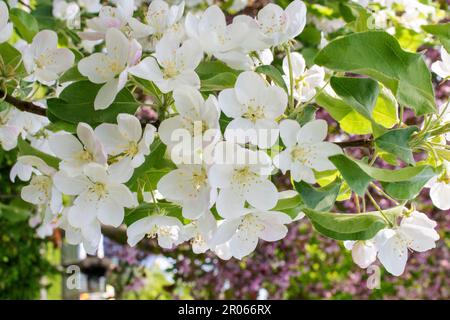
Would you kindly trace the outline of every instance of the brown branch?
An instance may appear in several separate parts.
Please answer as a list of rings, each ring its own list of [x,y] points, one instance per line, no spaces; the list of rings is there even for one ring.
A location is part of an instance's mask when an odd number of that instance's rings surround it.
[[[11,96],[6,94],[6,96],[4,90],[0,90],[0,97],[4,97],[4,101],[14,106],[19,110],[35,114],[42,116],[47,116],[47,111],[46,109],[35,104],[31,102],[23,101]]]
[[[342,148],[357,147],[362,147],[371,148],[372,146],[373,140],[371,139],[360,139],[358,140],[349,141],[339,142],[335,142],[335,144],[336,144]]]

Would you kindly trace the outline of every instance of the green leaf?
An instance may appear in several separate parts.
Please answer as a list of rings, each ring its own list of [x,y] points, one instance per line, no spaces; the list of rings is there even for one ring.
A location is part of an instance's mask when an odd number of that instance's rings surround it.
[[[331,77],[330,83],[333,89],[346,103],[352,107],[359,113],[367,118],[368,120],[372,120],[372,115],[379,92],[379,87],[377,82],[369,78],[360,78],[338,77]]]
[[[279,211],[287,214],[293,219],[294,219],[302,212],[303,204],[299,194],[296,194],[295,196],[284,198],[280,198],[277,203],[277,205],[271,210],[275,211]]]
[[[60,83],[71,82],[81,81],[86,80],[86,77],[85,77],[79,72],[77,64],[64,73],[59,79],[59,81]]]
[[[224,73],[233,73],[237,76],[240,72],[233,69],[229,67],[224,63],[220,61],[216,60],[214,61],[204,61],[199,64],[195,71],[197,73],[201,80],[205,80],[213,77],[219,74]]]
[[[409,145],[409,142],[412,134],[418,130],[418,128],[414,126],[410,127],[390,130],[376,139],[375,142],[378,147],[388,152],[396,155],[405,162],[409,164],[413,164],[415,163],[412,151]]]
[[[27,219],[30,215],[31,213],[31,209],[29,208],[20,207],[13,204],[4,204],[0,202],[0,216],[4,217],[4,218],[13,223],[23,221]]]
[[[270,78],[275,84],[281,88],[287,93],[288,89],[284,80],[279,70],[275,67],[271,65],[261,65],[256,68],[255,71],[259,73],[264,74]]]
[[[309,122],[314,120],[315,118],[316,113],[317,109],[312,105],[308,105],[302,109],[296,116],[296,121],[302,126]]]
[[[372,133],[372,126],[371,122],[357,112],[349,105],[341,99],[333,97],[329,95],[322,91],[316,98],[316,102],[326,110],[327,110],[332,117],[337,121],[338,121],[342,129],[346,132],[350,134],[368,134]]]
[[[339,194],[342,182],[338,178],[335,181],[321,188],[315,188],[304,182],[303,181],[294,183],[295,188],[299,194],[304,204],[309,208],[318,211],[329,211],[334,205]]]
[[[236,81],[237,77],[234,73],[226,72],[224,73],[218,74],[211,78],[204,80],[201,81],[201,86],[200,91],[208,91],[206,92],[215,91],[220,91],[229,88],[233,88]]]
[[[373,180],[373,178],[361,169],[358,164],[353,161],[344,155],[340,154],[341,155],[336,155],[329,158],[331,162],[335,165],[350,188],[360,196],[364,196],[368,186]]]
[[[158,202],[157,204],[153,203],[141,203],[138,207],[131,209],[126,210],[124,219],[124,223],[128,226],[137,221],[144,218],[149,216],[158,214],[162,214],[175,217],[183,221],[182,208],[176,204],[163,202]]]
[[[431,75],[421,55],[404,51],[394,37],[383,31],[369,31],[348,35],[335,39],[319,52],[315,59],[315,63],[336,71],[351,72],[367,75],[381,82],[392,91],[400,104],[413,108],[417,115],[436,112],[434,94],[431,79]]]
[[[298,40],[300,40],[302,44],[306,44],[308,48],[309,47],[313,47],[319,45],[321,40],[321,31],[312,25],[307,25],[309,26],[306,26],[298,37]]]
[[[407,200],[415,197],[432,177],[436,175],[434,168],[428,165],[413,166],[392,170],[378,168],[370,166],[364,162],[359,160],[354,160],[344,155],[331,156],[330,159],[340,171],[344,178],[352,189],[362,197],[363,193],[359,193],[358,190],[365,191],[369,183],[374,180],[380,181],[383,188],[390,196],[400,200]]]
[[[47,100],[49,113],[63,121],[76,124],[80,122],[85,122],[94,126],[105,122],[110,123],[116,123],[116,118],[119,113],[123,113],[134,114],[140,104],[134,98],[131,92],[125,88],[118,93],[114,102],[106,110],[94,110],[94,101],[97,94],[102,85],[94,84],[88,81],[81,81],[71,84],[63,90],[59,98],[55,98]]]
[[[430,25],[425,25],[421,26],[423,30],[427,32],[436,36],[442,44],[448,53],[449,51],[450,53],[450,22],[445,23]]]
[[[40,29],[45,29],[58,30],[58,24],[61,24],[61,21],[55,19],[52,12],[52,3],[41,3],[41,1],[40,0],[37,4],[36,2],[36,8],[32,11],[32,15],[35,17],[38,22]]]
[[[433,172],[433,167],[427,165],[413,166],[392,170],[373,167],[362,161],[358,160],[353,160],[348,157],[347,158],[355,163],[358,167],[375,180],[388,183],[402,182],[406,182],[418,176],[422,175],[424,171],[428,171],[430,168]]]
[[[8,66],[9,71],[15,70],[14,73],[17,77],[21,77],[25,76],[26,72],[22,62],[22,54],[15,48],[11,45],[6,42],[0,44],[0,59],[1,57],[0,64],[2,61],[4,65]]]
[[[398,106],[395,98],[389,90],[384,87],[382,87],[375,106],[373,112],[373,118],[376,123],[386,128],[392,128],[398,121]]]
[[[35,156],[41,159],[48,165],[53,168],[58,169],[60,160],[57,158],[34,148],[26,141],[22,139],[19,139],[18,142],[19,155],[23,156],[28,155]]]
[[[166,146],[157,138],[150,147],[150,154],[146,158],[144,163],[140,167],[136,168],[131,179],[127,182],[127,186],[136,191],[139,184],[142,186],[146,185],[152,188],[152,190],[156,189],[156,186],[160,178],[175,168],[174,164],[169,161],[165,159]]]
[[[381,183],[385,191],[391,196],[397,199],[402,200],[407,200],[415,198],[419,194],[422,189],[431,178],[436,175],[432,167],[428,166],[412,167],[421,169],[417,174],[410,176],[408,180],[388,183],[384,182]]]
[[[368,212],[355,214],[339,213],[334,213],[330,212],[322,213],[305,207],[304,211],[317,231],[326,236],[338,240],[367,240],[371,239],[382,229],[386,228],[388,224],[379,212]],[[382,212],[391,220],[402,213],[403,207],[396,207]]]
[[[13,23],[16,30],[21,37],[29,43],[31,43],[34,37],[39,31],[39,26],[37,21],[35,17],[28,13],[20,9],[16,8],[12,8],[10,11],[10,19]]]

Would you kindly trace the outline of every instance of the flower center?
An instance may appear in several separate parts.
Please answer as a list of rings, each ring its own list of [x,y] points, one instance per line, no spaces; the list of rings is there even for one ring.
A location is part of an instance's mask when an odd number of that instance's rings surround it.
[[[192,179],[192,183],[194,187],[197,191],[201,189],[202,187],[206,185],[207,177],[205,170],[200,170],[202,171],[193,173]]]
[[[299,147],[295,147],[291,152],[292,159],[298,161],[303,159],[306,154],[305,150],[304,149]]]
[[[247,233],[254,234],[258,234],[265,229],[265,226],[259,221],[255,215],[251,214],[247,214],[242,220],[238,227],[238,230]]]
[[[85,150],[81,151],[79,155],[79,159],[86,162],[92,161],[94,160],[93,156],[89,151]]]
[[[38,69],[42,69],[45,68],[46,65],[50,65],[55,63],[55,62],[54,58],[50,55],[48,55],[44,52],[37,58],[35,59],[35,63]]]
[[[38,192],[38,201],[39,203],[43,203],[47,201],[50,197],[50,192],[52,185],[52,181],[49,177],[45,176],[36,176],[32,178],[31,184]]]
[[[91,188],[92,193],[93,193],[100,199],[105,197],[107,193],[107,189],[105,184],[101,183],[94,183]]]
[[[123,68],[122,64],[121,64],[116,60],[112,60],[109,65],[110,68],[113,73],[117,74],[121,72],[122,72]]]
[[[239,185],[244,186],[248,185],[251,180],[255,180],[257,176],[255,173],[251,171],[249,166],[245,166],[245,167],[235,170],[233,177],[233,181]]]
[[[133,157],[134,156],[139,152],[138,144],[135,142],[133,141],[129,143],[129,148],[128,146],[127,154]]]
[[[163,78],[166,79],[172,78],[176,77],[179,73],[176,67],[176,65],[174,61],[170,61],[164,64],[163,74]]]
[[[254,107],[255,106],[248,106],[247,110],[244,114],[243,117],[253,122],[255,122],[260,119],[263,119],[264,117],[264,110],[262,107],[258,106]]]

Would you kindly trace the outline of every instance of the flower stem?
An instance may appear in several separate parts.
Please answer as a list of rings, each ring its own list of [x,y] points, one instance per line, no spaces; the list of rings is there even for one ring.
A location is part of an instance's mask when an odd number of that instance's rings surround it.
[[[369,192],[367,192],[367,195],[368,197],[375,207],[380,213],[385,220],[389,225],[391,228],[395,226],[392,223],[385,214],[383,210],[381,208],[376,202],[374,198],[373,198]]]
[[[294,92],[294,86],[293,71],[292,64],[291,53],[289,44],[286,44],[285,48],[286,52],[287,62],[288,60],[289,74],[290,90],[289,95],[289,109],[292,113],[294,111],[295,107],[293,92]]]

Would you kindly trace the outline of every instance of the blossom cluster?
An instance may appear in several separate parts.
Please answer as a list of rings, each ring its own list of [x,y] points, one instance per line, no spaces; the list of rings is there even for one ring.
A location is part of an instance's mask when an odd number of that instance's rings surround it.
[[[305,28],[308,8],[301,0],[292,1],[285,9],[273,3],[267,4],[256,16],[236,15],[230,23],[219,6],[213,4],[203,11],[193,10],[185,13],[185,3],[170,5],[162,0],[154,0],[147,6],[144,20],[135,15],[136,5],[133,0],[117,0],[115,5],[101,5],[99,1],[53,2],[53,14],[57,19],[74,21],[82,12],[89,13],[78,34],[87,56],[79,56],[71,49],[58,46],[58,33],[47,29],[39,31],[29,43],[15,42],[26,76],[22,79],[31,86],[51,88],[55,97],[62,98],[72,82],[59,83],[60,78],[73,69],[86,81],[98,89],[92,102],[93,114],[120,108],[120,95],[130,87],[149,89],[156,100],[163,99],[160,123],[143,126],[137,116],[123,111],[116,114],[115,120],[91,125],[88,118],[78,122],[72,132],[51,128],[47,118],[19,110],[8,104],[0,114],[0,142],[3,149],[11,150],[23,139],[39,152],[20,155],[11,172],[11,180],[31,181],[21,191],[22,199],[37,206],[37,214],[34,218],[41,236],[49,235],[54,227],[64,228],[67,241],[73,244],[82,243],[88,253],[95,253],[101,240],[102,226],[120,227],[133,212],[148,208],[146,213],[127,224],[127,242],[134,247],[145,237],[156,238],[161,248],[171,248],[189,240],[195,253],[213,252],[222,259],[243,258],[255,250],[259,240],[278,241],[286,236],[288,224],[306,216],[300,207],[288,214],[280,202],[297,197],[293,190],[280,192],[272,179],[279,172],[290,173],[293,185],[319,183],[320,175],[338,169],[329,157],[345,155],[339,144],[327,141],[328,126],[326,121],[312,118],[300,123],[295,115],[298,110],[313,102],[322,91],[337,96],[329,84],[331,71],[317,65],[308,66],[302,54],[291,51],[292,44]],[[373,238],[346,243],[358,265],[365,268],[378,258],[391,274],[400,275],[404,271],[409,249],[420,252],[433,248],[440,235],[435,231],[436,224],[423,213],[408,209],[401,203],[395,221],[388,219],[380,208],[380,215],[386,224]],[[198,69],[203,62],[219,61],[236,80],[225,88],[205,90]],[[430,195],[436,206],[444,210],[450,209],[450,170],[446,169],[429,181]],[[137,177],[162,144],[165,153],[158,161],[167,160],[171,164],[154,185],[143,177]],[[0,42],[11,41],[12,28],[7,4],[0,2]],[[431,70],[444,80],[449,77],[449,54],[442,48],[442,60],[432,66]],[[279,77],[259,72],[260,67],[270,66],[280,51],[283,55]],[[444,106],[439,115],[426,124],[433,128],[449,122],[450,109]],[[44,100],[35,102],[45,109],[48,101]],[[449,136],[442,132],[443,146]],[[136,188],[133,180],[145,181]],[[9,97],[8,86],[3,87],[5,96]],[[46,156],[57,162],[56,166],[51,164]],[[445,159],[442,166],[450,166]]]

